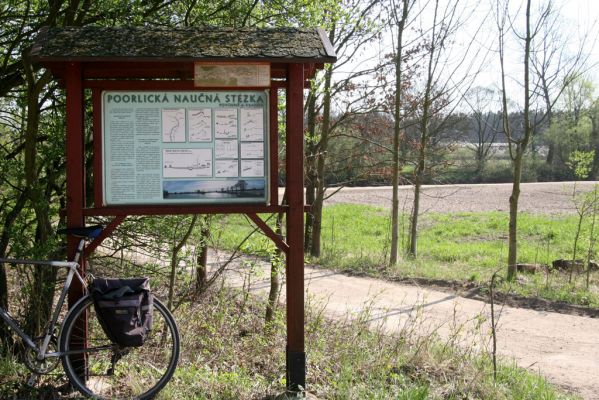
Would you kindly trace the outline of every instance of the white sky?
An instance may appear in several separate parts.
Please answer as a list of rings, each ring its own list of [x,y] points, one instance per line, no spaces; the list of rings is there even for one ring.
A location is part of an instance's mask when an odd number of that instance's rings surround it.
[[[464,14],[472,14],[454,37],[455,42],[448,55],[450,62],[443,74],[458,79],[466,73],[464,64],[456,70],[456,60],[461,60],[466,47],[474,37],[474,46],[468,49],[468,54],[472,59],[473,68],[481,70],[479,74],[467,80],[474,86],[500,87],[500,71],[497,50],[497,30],[494,17],[489,13],[497,0],[461,0]],[[588,55],[586,76],[596,85],[596,95],[599,95],[599,0],[553,0],[554,8],[560,15],[555,31],[559,31],[559,37],[565,41],[564,47],[567,53],[576,54],[579,50],[581,41],[586,35],[586,42],[583,53]],[[522,81],[523,57],[522,45],[512,34],[507,43],[506,64],[508,79],[508,95],[516,100],[521,96],[519,86]],[[360,69],[364,64],[372,66],[378,57],[390,52],[392,45],[390,34],[387,30],[384,35],[383,44],[369,45],[360,57],[344,67],[342,73],[352,69]],[[524,0],[511,0],[510,6],[515,26],[522,26],[524,22]],[[429,0],[419,0],[413,15],[425,4],[430,4],[415,24],[424,28],[432,23],[432,9]],[[533,12],[546,2],[546,0],[534,0],[532,6]],[[440,6],[442,8],[455,3],[455,0],[444,0]],[[474,52],[474,47],[486,49],[483,53]]]

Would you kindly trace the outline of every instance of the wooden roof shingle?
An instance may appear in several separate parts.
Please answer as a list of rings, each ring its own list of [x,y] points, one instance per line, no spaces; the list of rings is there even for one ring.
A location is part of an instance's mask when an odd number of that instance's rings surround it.
[[[328,63],[336,61],[336,55],[325,32],[319,28],[310,29],[288,28],[243,28],[239,29],[210,27],[190,28],[122,27],[109,27],[88,26],[80,27],[46,28],[37,37],[30,55],[34,61],[177,61],[198,60],[234,60],[313,63]]]

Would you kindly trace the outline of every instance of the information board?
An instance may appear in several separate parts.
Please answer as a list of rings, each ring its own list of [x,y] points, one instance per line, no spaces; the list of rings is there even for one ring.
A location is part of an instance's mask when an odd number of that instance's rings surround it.
[[[266,203],[268,191],[268,93],[261,91],[167,91],[157,92],[103,91],[102,96],[103,200],[105,205],[116,205],[194,203],[224,204],[229,203]]]

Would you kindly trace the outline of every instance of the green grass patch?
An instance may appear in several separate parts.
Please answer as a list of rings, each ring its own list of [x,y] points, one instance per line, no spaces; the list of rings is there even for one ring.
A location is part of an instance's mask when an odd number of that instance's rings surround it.
[[[508,214],[498,212],[441,214],[425,214],[421,216],[419,226],[418,255],[416,259],[404,256],[396,266],[387,267],[390,244],[390,212],[386,209],[363,205],[338,204],[325,207],[323,213],[321,257],[317,259],[308,258],[307,262],[317,263],[327,268],[350,271],[383,278],[412,277],[478,282],[486,285],[494,272],[499,271],[500,277],[506,273]],[[550,264],[555,259],[572,259],[577,222],[577,216],[543,215],[521,213],[518,220],[519,238],[518,259],[520,263]],[[521,275],[517,282],[509,285],[504,284],[501,289],[529,296],[538,296],[549,299],[599,307],[599,273],[591,273],[590,289],[586,291],[584,274],[575,273],[570,284],[568,274],[552,272],[533,275]],[[222,235],[219,242],[221,246],[232,249],[252,231],[252,227],[242,216],[230,216],[220,220]],[[259,233],[255,233],[243,246],[244,251],[266,255],[274,248],[270,240]],[[577,258],[585,258],[588,250],[589,224],[583,224],[577,250]],[[402,214],[400,222],[401,229],[400,246],[405,249],[407,242],[408,216]]]

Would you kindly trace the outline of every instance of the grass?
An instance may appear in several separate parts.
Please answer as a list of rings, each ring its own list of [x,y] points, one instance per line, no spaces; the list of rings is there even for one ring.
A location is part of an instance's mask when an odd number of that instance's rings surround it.
[[[404,330],[395,336],[388,336],[381,328],[370,323],[371,315],[367,311],[353,319],[334,321],[324,318],[322,305],[310,303],[307,308],[306,318],[307,378],[310,392],[323,399],[499,399],[572,399],[567,395],[561,393],[541,378],[507,363],[499,365],[497,382],[493,381],[491,364],[488,356],[473,354],[471,350],[458,348],[431,335],[422,337],[409,330]],[[242,292],[225,289],[214,289],[199,302],[186,302],[174,313],[180,326],[182,341],[182,357],[173,379],[159,395],[157,399],[265,399],[282,392],[285,385],[284,365],[285,331],[284,314],[277,313],[275,321],[266,330],[263,319],[265,304],[261,299],[246,296]],[[61,396],[54,388],[52,379],[46,379],[43,385],[31,391],[22,384],[27,374],[11,360],[0,360],[0,398],[28,398],[49,399],[72,398],[77,396]]]
[[[486,285],[494,272],[499,271],[501,276],[506,273],[508,213],[490,212],[481,213],[423,214],[420,220],[418,248],[418,257],[414,259],[406,256],[395,267],[387,267],[390,224],[388,210],[364,205],[337,204],[325,207],[323,217],[321,258],[306,260],[328,268],[349,271],[385,278],[400,278],[411,277],[478,282]],[[551,264],[552,259],[571,259],[577,216],[543,215],[520,213],[519,218],[519,239],[518,258],[521,263]],[[599,307],[599,273],[592,273],[590,289],[586,290],[584,283],[584,274],[574,274],[573,283],[568,283],[568,275],[554,271],[535,275],[520,274],[518,281],[510,285],[503,283],[501,289],[528,296],[538,296],[543,298]],[[226,248],[233,248],[253,229],[240,217],[227,217],[220,244]],[[245,246],[245,251],[267,253],[266,249],[272,246],[267,239],[255,233]],[[588,227],[584,225],[577,252],[577,258],[582,258],[586,255],[588,243]],[[401,220],[402,232],[401,238],[404,249],[409,219],[404,215]]]

